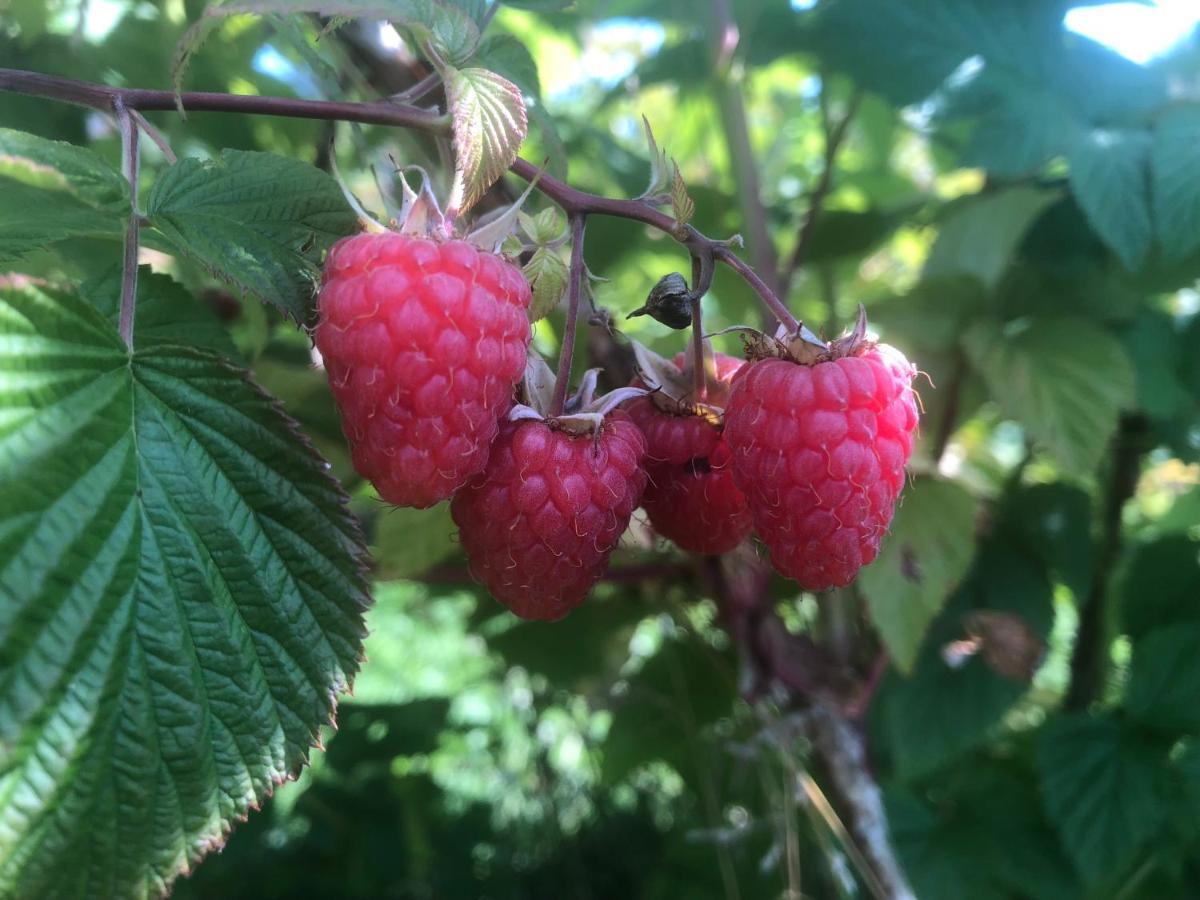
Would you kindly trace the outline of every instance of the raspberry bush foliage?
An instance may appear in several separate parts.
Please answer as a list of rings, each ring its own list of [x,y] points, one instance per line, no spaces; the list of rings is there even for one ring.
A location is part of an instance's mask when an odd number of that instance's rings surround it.
[[[1163,898],[1200,892],[1200,454],[1200,48],[1189,34],[1147,61],[1086,35],[1150,33],[1157,8],[1060,0],[819,0],[815,2],[464,0],[77,3],[13,0],[0,6],[0,898],[282,897]],[[1129,18],[1107,33],[1088,24],[1115,13]]]

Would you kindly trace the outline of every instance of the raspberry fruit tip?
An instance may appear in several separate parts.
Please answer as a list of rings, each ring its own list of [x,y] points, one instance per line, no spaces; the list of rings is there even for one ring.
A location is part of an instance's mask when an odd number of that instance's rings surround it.
[[[646,440],[646,466],[649,480],[641,502],[655,531],[684,550],[702,555],[730,552],[750,534],[751,516],[744,495],[734,482],[731,466],[732,455],[722,434],[721,410],[730,380],[745,362],[723,354],[715,354],[715,369],[703,405],[687,402],[691,382],[684,371],[685,354],[678,354],[670,364],[660,358],[648,366],[644,347],[637,352],[645,376],[634,383],[640,386],[647,379],[657,382],[658,392],[631,401],[626,409]],[[677,378],[663,366],[670,366],[679,374]]]
[[[734,378],[725,419],[725,437],[733,453],[733,479],[746,495],[756,531],[768,548],[775,568],[807,590],[819,591],[848,584],[862,567],[875,559],[903,486],[918,416],[912,383],[916,370],[897,349],[865,339],[865,317],[861,317],[852,333],[827,345],[817,345],[810,333],[785,340],[769,338],[747,342],[751,360]]]
[[[446,498],[484,467],[501,418],[513,404],[514,388],[522,376],[531,330],[526,314],[532,291],[518,267],[465,241],[448,239],[435,228],[428,237],[410,233],[365,233],[340,240],[328,255],[317,305],[319,318],[314,341],[323,359],[356,469],[373,483],[383,499],[398,506],[429,507]]]

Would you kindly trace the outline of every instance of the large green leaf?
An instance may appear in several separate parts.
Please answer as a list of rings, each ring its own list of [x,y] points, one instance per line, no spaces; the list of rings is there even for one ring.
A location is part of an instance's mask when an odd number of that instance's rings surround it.
[[[484,9],[480,0],[214,0],[205,7],[202,17],[185,32],[175,49],[172,71],[175,88],[180,91],[186,70],[204,42],[226,17],[247,14],[289,16],[311,14],[342,21],[362,18],[387,21],[406,32],[414,47],[428,46],[438,58],[454,65],[464,64],[477,48],[480,36],[478,25]]]
[[[232,340],[213,311],[171,278],[154,272],[142,265],[137,282],[135,342],[139,348],[161,345],[180,345],[210,350],[226,358],[235,358],[236,351]],[[80,286],[80,293],[108,318],[115,328],[118,324],[121,287],[121,267],[115,264],[108,272]]]
[[[969,768],[941,781],[920,796],[911,791],[893,790],[886,795],[889,822],[896,846],[920,900],[958,900],[994,897],[1035,900],[1075,900],[1077,881],[1041,810],[1036,784],[1022,761],[989,759],[981,754],[970,758]]]
[[[1058,197],[1056,193],[1025,186],[1019,186],[966,201],[940,223],[938,238],[926,262],[923,274],[925,279],[961,275],[973,276],[989,288],[993,288],[1009,263],[1013,252],[1030,225],[1045,208]]]
[[[155,896],[223,840],[231,825],[263,802],[275,784],[296,774],[359,663],[365,606],[364,549],[341,490],[275,403],[236,369],[209,354],[178,347],[156,347],[128,354],[107,318],[75,295],[8,286],[0,296],[0,595],[0,896]]]
[[[974,527],[978,502],[955,482],[923,477],[907,488],[878,559],[862,571],[857,582],[867,597],[872,619],[896,665],[904,672],[911,671],[927,627],[967,570],[975,550]]]
[[[1071,188],[1092,227],[1130,271],[1138,269],[1151,246],[1154,231],[1151,217],[1148,166],[1150,138],[1146,132],[1129,130],[1096,129],[1080,137],[1068,154]]]
[[[118,238],[122,236],[129,212],[127,184],[122,176],[92,151],[63,142],[48,140],[16,130],[0,128],[0,261],[18,258],[29,252],[69,238],[98,236]]]
[[[1137,639],[1162,626],[1183,623],[1200,623],[1200,593],[1195,589],[1200,582],[1200,543],[1183,535],[1170,535],[1153,542],[1137,546],[1124,572],[1119,588],[1122,629]]]
[[[1054,621],[1051,584],[1036,559],[1007,544],[991,541],[981,547],[970,573],[931,626],[913,673],[907,677],[890,675],[883,686],[875,714],[897,775],[906,779],[923,777],[982,741],[1027,689],[1026,683],[1001,676],[987,665],[982,655],[976,655],[956,669],[948,665],[942,655],[943,646],[966,636],[965,620],[976,609],[1015,615],[1042,639],[1047,637]]]
[[[658,760],[667,762],[694,784],[699,777],[707,777],[704,760],[709,750],[703,738],[703,730],[721,716],[731,713],[736,691],[734,673],[727,660],[691,634],[678,639],[667,639],[653,657],[628,681],[627,690],[617,698],[611,726],[604,745],[602,769],[604,780],[610,784],[621,780],[640,765]]]
[[[984,378],[992,395],[1007,415],[1021,423],[1069,472],[1093,472],[1117,423],[1118,412],[1133,399],[1134,378],[1131,365],[1120,343],[1107,332],[1087,320],[1063,317],[1018,319],[1006,326],[984,320],[971,327],[963,337],[966,352]]]
[[[1165,256],[1171,259],[1181,259],[1200,246],[1200,179],[1195,150],[1200,143],[1200,111],[1190,107],[1182,107],[1165,113],[1156,123],[1151,154],[1151,165],[1156,236]]]
[[[1005,535],[1010,538],[1034,559],[1038,559],[1072,591],[1076,598],[1085,598],[1092,581],[1096,549],[1092,534],[1092,503],[1090,495],[1080,488],[1061,482],[1017,486],[1007,493],[1004,504],[1001,526]]]
[[[225,150],[217,160],[186,159],[166,170],[147,197],[147,215],[152,226],[177,253],[195,260],[217,276],[274,305],[299,322],[307,318],[314,294],[315,264],[324,249],[356,228],[356,218],[332,177],[308,164],[273,154]]]
[[[599,596],[590,599],[561,622],[516,621],[504,631],[488,638],[488,647],[500,654],[508,666],[520,666],[531,672],[546,676],[556,686],[585,690],[611,680],[628,658],[630,638],[636,626],[647,614],[647,608],[602,586],[596,589]],[[504,620],[512,622],[512,617],[505,615]]]
[[[1030,52],[1046,37],[1041,16],[1029,15],[1034,6],[1024,0],[1004,4],[966,0],[896,0],[882,4],[869,0],[837,0],[828,5],[818,25],[817,51],[868,87],[881,92],[899,105],[922,99],[934,91],[966,59],[982,55],[991,65],[1018,72],[1043,56]],[[1030,80],[1041,74],[1035,70],[1028,73]]]
[[[1154,629],[1135,643],[1132,668],[1125,704],[1131,715],[1147,726],[1173,734],[1200,733],[1200,658],[1200,624],[1183,624]]]
[[[379,577],[386,579],[395,578],[409,578],[422,574],[434,565],[453,555],[459,548],[456,528],[451,518],[448,503],[442,503],[430,509],[388,508],[382,510],[376,520],[373,556],[377,564]]]
[[[1074,714],[1058,717],[1045,727],[1038,742],[1037,767],[1047,813],[1084,880],[1095,885],[1117,877],[1130,863],[1163,822],[1166,810],[1164,791],[1166,756],[1165,749],[1115,718]]]

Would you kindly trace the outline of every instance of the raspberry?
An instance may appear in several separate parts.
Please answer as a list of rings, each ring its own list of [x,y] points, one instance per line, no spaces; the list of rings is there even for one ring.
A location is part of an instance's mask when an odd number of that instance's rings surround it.
[[[685,550],[700,554],[717,554],[731,551],[751,532],[751,517],[743,494],[734,483],[730,464],[732,456],[717,424],[685,403],[676,403],[661,393],[636,399],[626,406],[630,416],[642,431],[647,443],[646,464],[649,480],[641,502],[655,531]],[[717,382],[714,393],[721,396],[728,381],[744,364],[742,360],[722,354],[715,355]],[[683,353],[673,360],[677,367],[684,363]]]
[[[645,444],[639,431],[621,412],[609,415],[597,433],[574,435],[540,419],[503,423],[485,469],[454,496],[450,506],[473,574],[499,600],[524,619],[557,620],[579,604],[602,575],[644,489],[646,478],[642,465]]]
[[[734,454],[733,471],[735,481],[746,494],[756,530],[768,548],[776,569],[808,590],[819,591],[848,584],[862,566],[874,561],[905,479],[904,468],[910,456],[917,411],[911,384],[916,370],[899,351],[885,345],[866,345],[850,355],[806,365],[786,359],[766,359],[749,364],[734,379],[725,422],[725,437]]]
[[[501,416],[511,406],[514,386],[522,377],[531,330],[525,312],[530,300],[530,287],[517,267],[461,241],[437,241],[393,233],[356,235],[338,242],[328,256],[318,305],[320,320],[315,334],[358,471],[371,481],[384,499],[396,505],[424,508],[443,500],[483,468]]]

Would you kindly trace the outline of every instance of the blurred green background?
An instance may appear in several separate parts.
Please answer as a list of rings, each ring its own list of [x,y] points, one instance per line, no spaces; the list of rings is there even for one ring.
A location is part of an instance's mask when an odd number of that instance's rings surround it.
[[[649,173],[642,116],[686,178],[704,234],[745,237],[747,260],[785,290],[792,310],[812,328],[836,335],[863,303],[876,331],[918,363],[925,411],[910,487],[883,556],[843,599],[879,630],[894,659],[864,723],[898,851],[920,898],[1200,897],[1200,293],[1200,3],[1082,4],[1044,0],[844,0],[832,2],[581,0],[571,7],[533,1],[501,8],[481,62],[517,81],[529,99],[532,132],[522,155],[583,188],[619,197],[639,195]],[[850,844],[818,801],[825,775],[812,764],[793,709],[740,699],[744,670],[720,627],[702,570],[635,522],[610,578],[582,608],[557,625],[519,623],[468,581],[446,510],[386,510],[353,475],[323,374],[311,365],[309,337],[260,305],[230,296],[202,270],[150,252],[143,259],[192,289],[177,307],[226,332],[238,357],[285,403],[352,491],[375,548],[376,598],[364,670],[313,764],[175,890],[176,897],[521,898],[871,896]],[[425,72],[391,27],[357,20],[329,33],[315,16],[227,19],[190,63],[187,89],[364,100],[403,89]],[[0,0],[0,64],[125,86],[169,88],[173,47],[203,2]],[[444,189],[447,176],[433,141],[392,129],[232,115],[148,114],[182,157],[233,148],[266,150],[326,166],[329,137],[354,191],[377,211],[390,160],[427,166]],[[628,335],[673,355],[686,339],[645,318],[623,321],[659,277],[688,264],[673,240],[622,220],[591,219],[585,248],[597,299]],[[976,610],[1007,614],[1046,655],[1031,680],[1005,674],[985,652],[952,669],[941,654]],[[0,124],[94,147],[116,161],[120,142],[109,121],[68,106],[0,94]],[[30,257],[25,272],[83,281],[110,276],[120,251],[98,239]],[[726,270],[705,302],[708,329],[763,321],[755,296]],[[582,328],[578,366],[603,363],[616,384],[630,372],[622,340]],[[774,609],[793,633],[820,632],[816,599],[778,582]],[[787,271],[815,189],[825,194],[796,273]],[[553,355],[563,326],[561,311],[537,326],[538,347]],[[147,181],[166,160],[146,147]],[[847,120],[833,167],[826,149]]]

